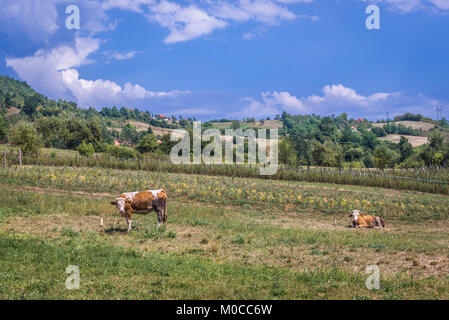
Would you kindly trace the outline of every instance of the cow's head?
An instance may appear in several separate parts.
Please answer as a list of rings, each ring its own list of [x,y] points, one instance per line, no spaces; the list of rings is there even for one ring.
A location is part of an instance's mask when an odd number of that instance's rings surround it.
[[[126,199],[124,198],[116,198],[115,201],[112,201],[111,204],[117,207],[118,210],[120,214],[124,214],[125,213],[125,209]]]
[[[361,214],[359,210],[353,210],[351,214],[348,216],[352,218],[352,221],[354,225],[357,224],[360,214]]]

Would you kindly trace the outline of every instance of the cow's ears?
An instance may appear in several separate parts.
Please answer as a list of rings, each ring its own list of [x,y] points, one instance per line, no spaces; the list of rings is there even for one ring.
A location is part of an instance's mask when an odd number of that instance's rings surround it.
[[[111,205],[115,205],[113,206],[117,205],[117,202],[116,201],[112,201],[111,204]]]
[[[352,214],[351,214],[347,217],[352,217],[354,215]]]

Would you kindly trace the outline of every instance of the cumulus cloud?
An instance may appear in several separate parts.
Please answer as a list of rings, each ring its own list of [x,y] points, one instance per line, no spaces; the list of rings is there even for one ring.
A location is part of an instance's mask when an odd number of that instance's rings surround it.
[[[190,40],[212,32],[216,29],[224,28],[227,23],[210,15],[205,11],[194,5],[190,5],[186,7],[170,2],[163,0],[157,4],[150,6],[151,13],[146,16],[150,21],[154,21],[169,29],[170,33],[164,41],[167,43],[172,43]]]
[[[55,4],[53,1],[43,0],[27,1],[29,0],[1,0],[0,19],[0,31],[10,35],[15,35],[19,32],[27,34],[35,41],[39,41],[46,40],[49,35],[55,32],[58,28],[56,22],[57,16],[57,12]]]
[[[104,31],[113,30],[117,23],[109,21],[109,18],[102,6],[102,2],[94,0],[1,0],[0,19],[0,32],[2,32],[16,38],[24,35],[35,43],[48,42],[49,38],[57,33],[66,31],[65,26],[65,19],[67,16],[64,9],[69,5],[77,5],[80,9],[82,15],[80,32],[91,35]]]
[[[6,59],[7,66],[12,67],[20,77],[26,81],[39,92],[44,92],[49,95],[56,97],[71,97],[82,106],[119,105],[126,105],[138,103],[148,99],[157,98],[172,97],[189,93],[188,91],[181,91],[175,90],[168,92],[158,92],[150,91],[136,84],[126,83],[123,87],[112,81],[100,79],[92,80],[81,79],[78,72],[77,67],[92,63],[88,56],[98,50],[101,42],[99,39],[87,38],[76,38],[75,44],[74,48],[67,46],[60,46],[49,51],[39,50],[32,56],[21,58],[12,58]]]
[[[290,20],[307,17],[316,22],[319,18],[315,16],[311,17],[304,15],[298,15],[290,11],[287,6],[296,3],[309,3],[314,1],[312,0],[221,0],[215,1],[207,0],[196,2],[195,4],[183,5],[179,4],[174,1],[162,0],[108,0],[102,4],[103,10],[108,10],[116,8],[131,11],[137,13],[144,14],[150,22],[157,23],[163,27],[168,29],[170,33],[164,40],[167,43],[181,42],[191,40],[206,35],[210,34],[216,30],[225,28],[235,23],[241,23],[249,21],[256,21],[266,25],[274,25],[278,24],[284,20]]]
[[[322,95],[314,95],[298,98],[287,92],[263,92],[260,100],[248,97],[244,98],[247,104],[243,110],[236,113],[235,116],[242,117],[252,116],[261,117],[271,116],[282,113],[284,111],[294,114],[328,114],[346,112],[351,115],[356,116],[369,116],[377,118],[383,117],[388,110],[394,110],[399,113],[411,112],[424,113],[428,111],[429,107],[437,106],[439,102],[420,94],[416,96],[409,96],[401,92],[393,92],[387,93],[379,92],[367,96],[357,93],[354,89],[339,85],[327,85],[322,90]]]

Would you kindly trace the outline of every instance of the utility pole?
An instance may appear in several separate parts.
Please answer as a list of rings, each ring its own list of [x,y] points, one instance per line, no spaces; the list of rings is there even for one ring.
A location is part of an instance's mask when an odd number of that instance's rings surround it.
[[[387,112],[387,123],[389,123],[389,112]]]
[[[437,113],[437,121],[439,121],[439,118],[442,111],[442,108],[441,107],[437,107],[436,109]]]

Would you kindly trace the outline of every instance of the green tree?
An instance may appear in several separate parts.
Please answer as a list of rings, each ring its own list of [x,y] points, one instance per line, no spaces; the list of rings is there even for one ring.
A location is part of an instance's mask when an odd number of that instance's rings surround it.
[[[133,143],[137,143],[139,140],[139,133],[136,128],[132,125],[128,123],[123,128],[120,137],[124,140]]]
[[[429,145],[432,149],[436,151],[440,151],[443,147],[445,140],[444,136],[443,136],[439,130],[436,130],[432,132],[429,137]]]
[[[91,143],[87,144],[84,142],[82,142],[77,148],[78,153],[85,156],[90,156],[94,154],[95,150],[92,144]]]
[[[136,146],[136,150],[137,150],[142,153],[152,152],[156,151],[158,147],[158,143],[155,135],[146,134],[139,142],[140,143]]]
[[[35,124],[39,134],[43,137],[43,142],[45,147],[57,147],[61,145],[55,142],[59,139],[62,126],[62,122],[60,118],[54,117],[44,117],[46,118],[41,118],[35,122]]]
[[[38,133],[35,127],[32,123],[24,121],[20,121],[15,125],[11,127],[8,133],[8,141],[12,144],[17,146],[21,148],[24,154],[36,154],[40,149],[42,145],[42,137]]]
[[[7,123],[3,116],[3,115],[0,114],[0,141],[2,141],[6,138],[7,132]]]
[[[29,116],[33,115],[37,110],[38,106],[42,104],[42,98],[39,94],[35,94],[26,97],[24,103],[22,110],[22,112],[23,112]]]
[[[297,164],[297,157],[296,152],[291,141],[287,139],[282,139],[279,144],[279,161],[282,163],[292,166],[296,166]]]
[[[382,144],[382,145],[377,146],[374,152],[374,162],[377,168],[382,169],[384,169],[388,167],[393,159],[393,156],[392,151]]]
[[[400,154],[400,162],[402,162],[404,161],[412,155],[414,151],[413,148],[413,147],[408,141],[408,139],[402,136],[401,135],[400,141],[398,145],[399,150]]]
[[[387,133],[383,127],[374,127],[373,129],[372,127],[372,132],[378,137],[384,137],[388,134]]]
[[[162,143],[159,145],[159,149],[165,154],[170,154],[170,153],[172,149],[178,142],[179,141],[171,141],[170,136],[170,134],[165,134],[161,139]]]

